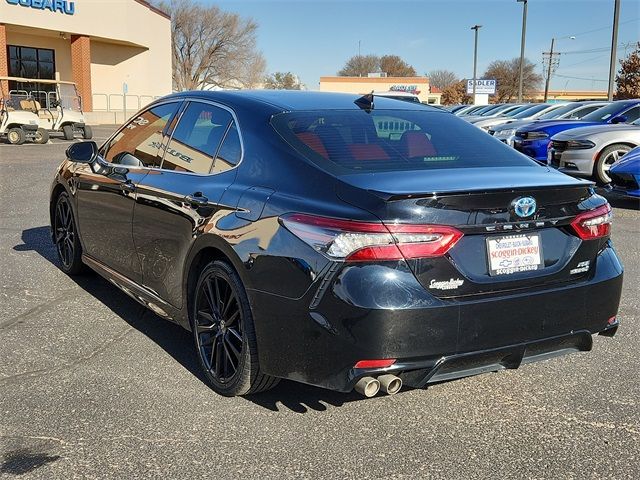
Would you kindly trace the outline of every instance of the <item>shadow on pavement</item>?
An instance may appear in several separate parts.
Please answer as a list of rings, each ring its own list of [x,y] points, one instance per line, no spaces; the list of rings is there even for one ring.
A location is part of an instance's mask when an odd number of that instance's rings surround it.
[[[186,369],[204,383],[208,385],[199,365],[194,349],[191,333],[177,325],[162,319],[132,299],[106,280],[94,273],[89,272],[81,276],[70,277],[77,285],[105,305],[131,326],[156,343]],[[354,392],[345,394],[290,381],[283,380],[272,390],[259,394],[247,396],[243,398],[257,405],[275,412],[279,411],[278,404],[294,412],[304,413],[310,410],[317,411],[327,410],[327,405],[338,407],[351,402],[365,399]],[[51,240],[49,226],[45,226],[23,230],[21,238],[23,243],[12,247],[14,251],[21,252],[34,251],[58,268],[59,266],[56,250]]]

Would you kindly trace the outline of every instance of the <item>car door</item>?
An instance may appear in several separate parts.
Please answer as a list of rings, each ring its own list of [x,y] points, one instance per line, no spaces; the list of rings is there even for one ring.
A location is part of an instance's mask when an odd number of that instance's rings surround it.
[[[184,108],[168,142],[161,169],[152,169],[139,183],[133,225],[134,242],[142,265],[143,285],[174,306],[181,309],[184,262],[195,238],[206,229],[208,219],[220,209],[219,202],[225,190],[235,180],[236,168],[242,154],[242,144],[235,117],[228,108],[207,102],[191,101]]]
[[[92,164],[76,164],[74,181],[77,187],[79,229],[81,234],[84,253],[137,283],[142,281],[142,270],[134,246],[132,232],[132,220],[135,201],[135,184],[147,175],[149,168],[160,164],[163,133],[170,120],[177,112],[181,102],[169,102],[152,107],[136,116],[112,137],[101,149],[98,161]]]

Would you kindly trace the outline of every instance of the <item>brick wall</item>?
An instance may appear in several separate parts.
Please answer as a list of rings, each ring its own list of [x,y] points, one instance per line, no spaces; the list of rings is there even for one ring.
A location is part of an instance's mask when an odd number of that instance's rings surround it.
[[[71,57],[73,81],[77,84],[78,91],[82,99],[83,110],[88,112],[92,111],[91,65],[90,38],[87,36],[71,35]]]
[[[6,32],[6,28],[4,24],[0,24],[0,76],[8,76],[8,70],[7,47]],[[0,86],[4,91],[8,88],[7,82],[0,82],[2,85]]]

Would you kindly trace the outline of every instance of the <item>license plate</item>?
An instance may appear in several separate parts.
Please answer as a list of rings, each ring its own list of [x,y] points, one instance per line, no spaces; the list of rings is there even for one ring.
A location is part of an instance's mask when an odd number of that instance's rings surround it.
[[[524,234],[520,235],[515,235],[487,238],[487,251],[489,267],[489,274],[493,276],[506,275],[520,272],[537,270],[542,268],[542,251],[540,238],[539,234]]]

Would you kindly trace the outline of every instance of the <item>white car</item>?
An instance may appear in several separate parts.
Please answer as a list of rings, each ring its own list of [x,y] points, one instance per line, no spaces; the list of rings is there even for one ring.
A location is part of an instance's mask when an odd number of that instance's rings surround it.
[[[548,154],[548,164],[559,169],[568,174],[581,177],[591,177],[603,184],[611,182],[608,174],[610,167],[625,154],[640,144],[640,118],[630,124],[597,125],[577,128],[558,133],[551,138]]]
[[[527,124],[544,120],[559,119],[580,119],[586,115],[610,103],[606,101],[579,101],[575,102],[571,102],[557,109],[545,110],[539,112],[535,118],[517,119],[513,119],[503,124],[490,127],[486,130],[492,135],[499,140],[512,146],[515,138],[515,133],[517,129]]]

